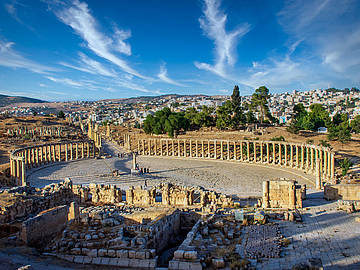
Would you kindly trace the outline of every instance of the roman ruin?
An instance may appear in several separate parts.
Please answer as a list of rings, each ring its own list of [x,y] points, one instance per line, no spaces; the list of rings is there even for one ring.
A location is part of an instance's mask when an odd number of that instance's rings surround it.
[[[48,136],[56,140],[13,149],[9,154],[9,178],[14,187],[0,191],[0,198],[7,197],[7,204],[0,208],[0,227],[4,229],[3,236],[7,245],[35,247],[44,255],[74,266],[78,265],[135,269],[273,269],[301,267],[308,269],[322,269],[334,260],[323,255],[334,252],[324,246],[324,242],[336,245],[335,239],[321,238],[322,225],[318,221],[317,212],[324,211],[340,216],[344,219],[360,210],[359,184],[346,184],[339,182],[336,165],[336,152],[325,147],[276,141],[204,139],[193,138],[179,139],[155,138],[140,138],[138,134],[127,131],[118,132],[110,125],[102,127],[89,121],[75,123],[68,118],[66,124],[79,131],[82,136],[72,139],[65,132],[67,126],[54,128],[22,128],[8,130],[7,135],[12,138],[28,134],[41,137]],[[191,171],[195,176],[202,173],[209,184],[213,181],[222,167],[235,168],[243,166],[244,170],[253,172],[265,170],[264,178],[248,181],[257,181],[257,196],[240,197],[230,188],[220,192],[208,185],[204,187],[191,181],[185,184],[170,176],[189,171],[187,167],[170,167],[171,162],[180,166],[181,162],[193,167]],[[74,165],[81,174],[67,176],[61,181],[49,176],[64,171],[60,178]],[[43,172],[49,185],[41,186],[37,178]],[[307,246],[302,246],[297,232],[308,238]],[[240,183],[242,175],[232,175],[246,191],[247,183]],[[315,203],[324,198],[331,203],[324,206]],[[353,252],[351,248],[342,247],[335,252]],[[298,226],[314,226],[314,231],[307,231]],[[346,221],[347,229],[356,226],[352,221]],[[282,174],[292,175],[291,179],[273,176]],[[149,164],[160,164],[148,173]],[[348,261],[339,259],[339,265],[347,265]],[[306,250],[305,254],[297,254],[298,249]],[[353,241],[357,241],[356,228],[354,232]],[[98,183],[99,178],[105,182]]]

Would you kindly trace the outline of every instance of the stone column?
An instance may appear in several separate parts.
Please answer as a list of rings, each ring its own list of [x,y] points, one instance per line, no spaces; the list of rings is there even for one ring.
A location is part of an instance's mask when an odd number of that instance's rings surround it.
[[[195,143],[196,145],[195,144],[196,155],[194,156],[199,157],[198,150],[198,141],[197,139]]]
[[[47,146],[46,144],[43,148],[44,152],[44,160],[46,164],[48,161]]]
[[[216,161],[218,157],[217,154],[217,140],[215,140],[214,143],[214,150],[215,154],[214,152],[215,156]]]
[[[16,176],[18,180],[17,179],[17,184],[20,185],[20,181],[19,181],[21,178],[21,161],[18,159],[16,159]]]
[[[66,143],[65,146],[65,161],[68,161],[68,143]]]
[[[169,148],[169,143],[167,139],[166,140],[166,146],[167,156],[169,156],[170,149]]]
[[[85,149],[85,144],[86,143],[82,142],[82,146],[81,151],[82,149],[82,156],[81,154],[83,160],[85,158],[85,154],[84,147]]]
[[[324,175],[327,176],[328,166],[328,158],[327,154],[328,156],[328,152],[327,150],[323,150],[324,156]]]
[[[328,160],[327,162],[328,166],[328,170],[327,172],[328,178],[331,178],[331,154],[329,150],[327,150],[328,154]]]
[[[290,182],[289,185],[289,208],[291,209],[295,209],[296,207],[296,193],[295,184],[292,182]]]
[[[221,153],[221,160],[225,159],[224,158],[223,153],[223,142],[221,139],[221,145],[220,143],[221,150],[220,155]]]
[[[80,143],[76,143],[75,145],[75,149],[76,153],[75,158],[77,161],[78,157],[78,144]]]
[[[247,143],[247,161],[250,162],[250,144],[248,140]]]
[[[282,166],[282,144],[281,143],[277,144],[279,145],[279,165]]]
[[[285,142],[284,147],[285,147],[284,151],[285,157],[284,155],[285,160],[284,163],[285,161],[284,166],[287,167],[288,165],[288,146]]]
[[[175,156],[175,148],[174,139],[172,139],[172,156]]]
[[[262,207],[265,208],[269,208],[270,206],[269,188],[270,183],[269,181],[263,181],[263,203]]]
[[[159,144],[160,148],[160,156],[163,156],[163,142],[160,138],[159,142],[160,146]]]
[[[227,144],[227,160],[230,160],[230,153],[231,155],[230,150],[230,143],[228,139]]]
[[[316,183],[316,188],[317,190],[321,190],[321,174],[320,161],[317,157],[316,162],[316,181],[315,185]]]
[[[73,143],[70,143],[70,160],[73,160]]]
[[[210,145],[210,140],[208,140],[208,158],[211,158]]]
[[[300,167],[299,166],[299,152],[298,145],[295,145],[296,149],[296,168]]]
[[[190,138],[189,143],[189,153],[190,157],[193,157],[192,146],[192,141]]]
[[[204,142],[202,139],[202,158],[204,158]]]
[[[240,145],[240,160],[243,161],[243,143],[241,140]]]
[[[294,145],[290,144],[290,166],[292,169],[294,165],[293,158],[293,146]]]
[[[181,155],[180,152],[181,154],[180,150],[181,152],[180,148],[181,150],[180,140],[176,141],[178,142],[178,157],[182,156]]]
[[[58,157],[58,162],[61,162],[61,144],[56,145],[58,146],[58,152],[57,159]]]
[[[305,165],[304,160],[304,145],[302,145],[301,148],[301,169],[304,169],[304,163]]]
[[[314,171],[314,166],[315,168],[314,163],[314,149],[315,148],[311,147],[311,170]]]
[[[55,146],[56,145],[52,144],[52,156],[53,162],[56,162],[56,151]]]
[[[263,162],[263,142],[261,142],[260,145],[260,160],[262,164]]]
[[[237,150],[236,141],[234,141],[234,160],[237,160]]]
[[[183,151],[184,155],[182,156],[187,157],[187,146],[186,139],[183,140],[184,144],[184,148]]]
[[[334,180],[335,178],[334,179],[335,173],[335,158],[334,153],[331,153],[331,170],[330,175],[331,173],[331,179]]]
[[[275,143],[274,142],[272,143],[273,149],[273,157],[272,164],[276,164],[276,152]]]
[[[270,157],[269,148],[269,143],[266,143],[266,147],[267,159],[266,161],[269,165],[270,161]]]
[[[257,146],[256,142],[253,142],[254,157],[254,163],[257,163]]]
[[[13,176],[13,160],[10,154],[10,164],[9,162],[10,166],[10,176]]]
[[[309,170],[310,166],[310,160],[309,155],[310,157],[309,153],[310,155],[309,150],[310,150],[308,146],[306,144],[305,148],[306,146],[306,152],[305,150],[306,154],[306,169]]]
[[[90,144],[91,143],[87,142],[87,158],[91,157],[90,156]]]
[[[21,184],[22,186],[26,186],[26,181],[25,166],[25,158],[22,158],[21,161]]]
[[[36,147],[34,151],[35,151],[35,158],[36,166],[38,166],[39,162],[39,147]]]

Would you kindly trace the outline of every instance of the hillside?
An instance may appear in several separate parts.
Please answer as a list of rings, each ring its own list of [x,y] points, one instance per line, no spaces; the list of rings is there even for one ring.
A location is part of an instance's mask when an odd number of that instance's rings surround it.
[[[14,104],[19,103],[45,103],[46,101],[41,100],[32,98],[17,96],[13,96],[1,95],[0,93],[0,107],[4,107],[5,106]]]

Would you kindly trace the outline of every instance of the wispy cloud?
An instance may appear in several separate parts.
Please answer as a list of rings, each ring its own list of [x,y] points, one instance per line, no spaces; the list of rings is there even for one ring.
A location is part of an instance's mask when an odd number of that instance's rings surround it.
[[[14,50],[13,47],[16,44],[12,42],[5,42],[0,40],[0,65],[12,68],[23,68],[31,71],[36,73],[47,74],[50,72],[54,71],[58,71],[58,69],[40,64],[34,61],[28,59],[24,57],[19,53]]]
[[[195,62],[195,66],[200,69],[208,70],[222,77],[226,77],[226,69],[227,65],[232,66],[236,63],[235,50],[236,45],[239,39],[249,32],[250,28],[250,25],[246,23],[229,32],[226,29],[227,16],[224,12],[220,10],[220,0],[205,0],[204,16],[199,19],[200,25],[205,35],[214,40],[215,46],[215,64],[213,65],[206,63]]]
[[[54,82],[59,83],[60,83],[68,85],[75,87],[82,87],[83,85],[83,83],[75,81],[71,79],[65,78],[55,78],[50,76],[46,76],[46,78]]]
[[[173,80],[174,79],[169,78],[167,71],[166,65],[164,62],[160,67],[160,71],[158,75],[157,75],[159,79],[166,83],[178,86],[184,86],[184,85],[180,83]]]
[[[67,67],[81,71],[93,74],[107,76],[112,77],[116,77],[117,75],[115,71],[111,69],[106,68],[104,65],[97,61],[90,58],[84,54],[83,53],[79,53],[80,61],[78,62],[78,66],[77,66],[63,62],[58,63],[60,64]]]
[[[136,83],[131,82],[127,80],[117,79],[119,80],[114,81],[114,83],[118,86],[120,86],[129,89],[135,90],[146,93],[159,94],[161,94],[161,91],[159,90],[152,90],[148,89],[143,86]]]
[[[132,68],[129,65],[126,61],[113,53],[113,50],[127,55],[131,55],[131,48],[129,44],[124,41],[130,37],[130,33],[131,32],[117,29],[116,30],[112,38],[106,35],[100,30],[97,22],[91,13],[86,3],[75,0],[71,5],[55,12],[56,16],[65,24],[70,26],[78,35],[82,37],[87,44],[87,47],[99,56],[111,62],[119,67],[124,71],[137,77],[145,79],[146,77],[142,75]]]
[[[315,0],[313,1],[289,1],[278,14],[278,19],[280,24],[292,40],[300,40],[311,48],[311,53],[320,59],[317,70],[320,69],[328,70],[329,68],[338,73],[357,82],[360,75],[360,24],[358,19],[353,19],[358,17],[357,11],[360,9],[360,2],[352,0],[336,1],[338,0]]]

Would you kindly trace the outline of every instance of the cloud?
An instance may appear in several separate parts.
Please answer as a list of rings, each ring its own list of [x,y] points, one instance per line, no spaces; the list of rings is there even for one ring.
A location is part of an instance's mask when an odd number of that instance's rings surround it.
[[[55,12],[56,16],[65,24],[70,26],[82,39],[86,41],[87,47],[100,57],[101,57],[111,62],[119,67],[124,71],[140,78],[146,79],[146,77],[140,74],[135,70],[129,66],[127,62],[113,53],[115,51],[122,53],[126,55],[131,55],[131,50],[130,45],[125,42],[126,39],[130,37],[130,32],[117,29],[115,32],[113,40],[98,29],[98,23],[92,15],[86,3],[76,0],[68,7]]]
[[[0,65],[3,66],[13,68],[23,68],[31,71],[36,73],[47,74],[52,71],[58,71],[58,69],[51,67],[46,66],[35,62],[24,57],[13,49],[13,46],[16,44],[12,42],[5,42],[0,40]]]
[[[166,64],[165,63],[160,66],[160,71],[158,75],[157,75],[159,79],[169,84],[180,86],[184,86],[183,84],[179,83],[168,77],[166,66]]]
[[[204,16],[199,19],[200,25],[205,35],[214,40],[215,46],[215,58],[216,62],[214,65],[203,63],[195,62],[195,66],[200,69],[207,70],[212,72],[222,77],[226,78],[226,67],[234,65],[236,61],[235,52],[236,45],[239,39],[249,32],[250,28],[250,25],[246,23],[229,32],[226,29],[227,15],[220,10],[220,0],[205,0]]]
[[[101,75],[111,77],[117,77],[117,76],[116,72],[103,66],[101,63],[94,60],[82,53],[79,53],[80,61],[78,62],[79,66],[72,65],[64,62],[60,62],[61,65],[74,69],[85,72],[97,75]]]
[[[146,88],[141,85],[135,84],[137,83],[130,82],[126,80],[123,80],[119,79],[113,82],[118,86],[124,87],[130,89],[140,91],[146,93],[161,94],[160,90],[151,90]]]
[[[335,72],[333,77],[340,74],[354,81],[359,81],[360,71],[360,23],[357,12],[360,7],[360,2],[352,0],[337,1],[337,0],[315,0],[311,1],[289,1],[278,14],[278,20],[285,32],[289,34],[289,40],[299,40],[308,46],[311,54],[319,58],[317,70],[321,69]]]
[[[83,83],[71,80],[72,79],[64,78],[55,78],[50,76],[46,76],[46,78],[54,82],[65,84],[75,87],[80,87],[84,86]]]

